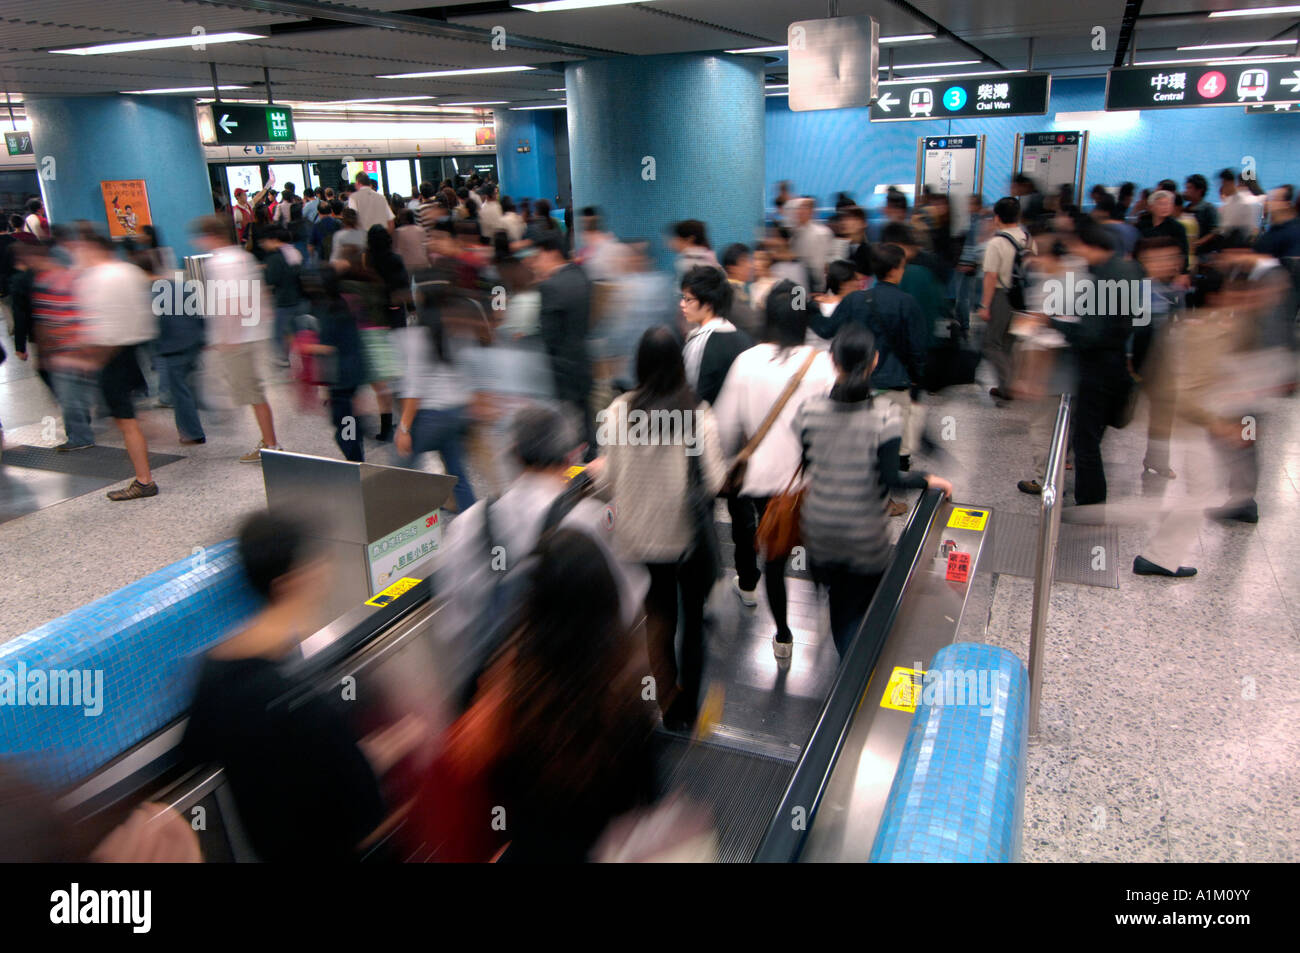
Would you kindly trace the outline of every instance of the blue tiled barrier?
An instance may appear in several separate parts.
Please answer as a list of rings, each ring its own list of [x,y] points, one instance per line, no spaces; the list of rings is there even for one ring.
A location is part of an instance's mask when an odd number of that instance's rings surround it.
[[[181,715],[189,704],[201,654],[256,611],[260,601],[243,576],[234,539],[209,548],[202,554],[166,567],[118,591],[0,646],[0,758],[17,765],[31,780],[60,789],[82,779]],[[41,705],[38,684],[57,672],[89,672],[89,682],[78,678],[77,687],[103,685],[98,697],[99,714],[88,714],[87,698],[68,693],[69,682],[61,683],[62,700],[76,699],[80,704],[53,704],[52,692]]]
[[[1020,859],[1029,687],[1026,669],[1016,654],[984,644],[956,643],[940,650],[932,660],[870,858],[871,862],[1010,862]]]

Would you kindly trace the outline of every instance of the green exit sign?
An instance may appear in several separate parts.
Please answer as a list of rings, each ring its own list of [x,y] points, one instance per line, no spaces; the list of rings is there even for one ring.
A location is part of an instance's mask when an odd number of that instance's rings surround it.
[[[8,154],[13,156],[34,154],[30,134],[24,131],[5,132],[5,137]]]
[[[296,141],[293,120],[293,113],[291,107],[274,104],[241,104],[216,102],[199,106],[199,125],[202,142],[208,145],[249,145],[267,143],[288,143]]]

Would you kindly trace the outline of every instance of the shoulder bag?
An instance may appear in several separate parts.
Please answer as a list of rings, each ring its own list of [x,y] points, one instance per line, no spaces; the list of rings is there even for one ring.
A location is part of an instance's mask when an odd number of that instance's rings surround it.
[[[794,374],[758,429],[739,453],[729,469],[723,488],[722,495],[731,495],[739,492],[743,484],[749,460],[768,433],[783,409],[795,392],[819,352],[814,347],[798,371]]]

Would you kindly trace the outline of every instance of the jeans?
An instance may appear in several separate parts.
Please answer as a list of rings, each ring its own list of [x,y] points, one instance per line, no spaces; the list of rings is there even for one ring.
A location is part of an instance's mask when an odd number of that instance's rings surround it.
[[[863,573],[838,564],[820,563],[813,562],[812,571],[814,579],[818,584],[828,588],[832,636],[841,659],[845,654],[860,627],[884,573]]]
[[[409,457],[399,458],[399,466],[414,468],[422,453],[433,451],[438,452],[442,458],[446,473],[457,478],[454,495],[459,510],[462,514],[474,504],[475,498],[464,464],[463,441],[467,426],[467,414],[465,407],[444,410],[423,409],[418,412],[411,428],[412,451]]]
[[[969,330],[971,313],[978,307],[979,297],[982,290],[983,272],[977,267],[974,272],[969,274],[958,271],[954,272],[953,279],[953,287],[955,303],[955,316],[963,329]]]
[[[362,439],[357,433],[358,424],[354,410],[354,396],[358,387],[350,387],[329,388],[329,401],[331,417],[335,428],[334,440],[347,460],[353,462],[364,462],[364,447]],[[351,433],[349,437],[345,430]]]
[[[197,344],[182,352],[157,356],[161,363],[160,389],[170,393],[176,427],[181,438],[193,440],[206,438],[198,412],[197,399],[193,385],[203,345]]]
[[[298,318],[308,312],[308,307],[306,303],[301,301],[293,305],[287,306],[274,306],[274,332],[276,355],[287,360],[288,354],[286,340],[300,328]]]
[[[74,445],[93,445],[95,441],[91,421],[91,411],[99,399],[99,388],[96,374],[77,371],[57,370],[52,373],[54,388],[62,410],[68,442]]]
[[[740,588],[749,591],[756,586],[759,576],[755,538],[758,525],[769,501],[767,497],[742,497],[728,503],[732,521],[732,533],[735,546],[735,560]],[[765,561],[762,572],[769,605],[779,634],[789,636],[790,632],[787,620],[787,602],[784,575],[787,556]]]

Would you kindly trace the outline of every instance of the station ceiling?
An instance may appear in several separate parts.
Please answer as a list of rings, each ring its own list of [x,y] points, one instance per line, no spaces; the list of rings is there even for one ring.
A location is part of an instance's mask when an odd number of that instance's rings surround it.
[[[417,0],[368,0],[334,3],[306,0],[5,0],[0,6],[0,89],[18,100],[33,96],[95,94],[163,88],[211,86],[213,65],[220,85],[246,86],[223,97],[265,101],[267,76],[276,102],[336,104],[346,100],[417,96],[433,98],[365,108],[397,111],[411,117],[443,104],[493,102],[519,106],[561,104],[564,64],[590,57],[746,49],[784,44],[790,22],[830,15],[874,15],[883,38],[932,33],[933,39],[881,45],[881,65],[892,55],[897,77],[1030,67],[1062,77],[1097,75],[1120,63],[1260,55],[1295,55],[1300,13],[1211,18],[1209,12],[1280,6],[1281,0],[866,0],[843,0],[827,5],[806,0],[662,0],[553,12],[528,12],[503,1],[450,0],[437,6],[416,7]],[[265,38],[222,44],[97,55],[65,55],[49,50],[195,34],[245,30]],[[380,79],[387,74],[508,66],[534,66],[527,71],[412,79]],[[766,53],[770,81],[785,81],[785,54]],[[1212,52],[1178,49],[1206,44],[1224,45]],[[979,62],[933,69],[930,63]],[[504,50],[491,43],[504,30]]]

